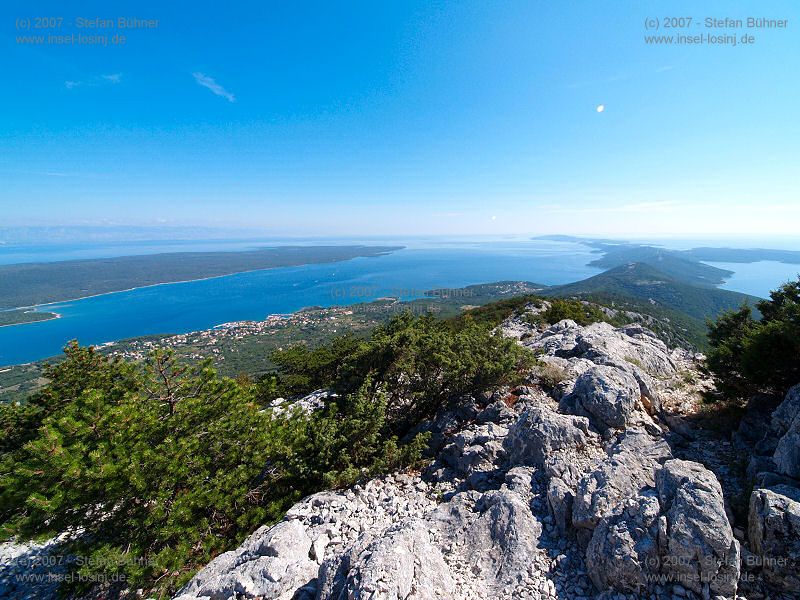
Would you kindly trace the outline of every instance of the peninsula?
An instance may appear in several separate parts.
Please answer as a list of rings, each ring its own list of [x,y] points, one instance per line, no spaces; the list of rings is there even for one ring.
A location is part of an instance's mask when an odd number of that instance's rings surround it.
[[[50,312],[41,312],[25,309],[17,309],[13,310],[0,310],[0,327],[36,322],[49,320],[58,318],[57,314]]]

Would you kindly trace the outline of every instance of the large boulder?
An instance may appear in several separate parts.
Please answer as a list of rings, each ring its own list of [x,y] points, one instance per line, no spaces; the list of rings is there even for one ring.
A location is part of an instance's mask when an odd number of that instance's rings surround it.
[[[778,473],[796,479],[800,479],[800,418],[795,420],[792,426],[786,434],[780,438],[773,456],[774,465]]]
[[[272,599],[289,600],[295,595],[296,591],[314,580],[317,576],[319,565],[311,558],[312,542],[302,524],[296,520],[285,520],[270,528],[262,527],[252,534],[238,549],[220,555],[199,572],[175,597],[181,600],[195,598],[219,600],[235,597],[244,597],[248,598],[267,597]]]
[[[652,415],[661,411],[661,401],[658,380],[673,376],[677,371],[677,367],[666,345],[650,331],[638,325],[631,325],[616,329],[607,323],[596,323],[583,327],[570,320],[564,320],[550,327],[536,338],[522,343],[544,354],[544,359],[553,358],[568,360],[569,366],[566,370],[578,377],[587,369],[582,364],[587,363],[593,366],[604,365],[626,373],[635,379],[639,387],[640,399],[645,410]],[[568,383],[564,386],[567,392],[571,391]]]
[[[737,429],[732,436],[732,440],[737,449],[749,453],[755,451],[760,453],[764,451],[755,450],[757,444],[769,436],[771,429],[772,416],[780,403],[775,401],[774,397],[767,394],[756,394],[748,400],[744,413],[741,418]],[[767,454],[774,452],[775,445],[774,442],[768,449]]]
[[[322,599],[370,598],[415,600],[471,597],[466,588],[479,595],[517,589],[528,589],[542,569],[540,543],[542,526],[531,510],[529,502],[532,469],[523,467],[511,470],[502,489],[483,493],[473,490],[457,493],[426,516],[400,522],[382,531],[366,531],[342,552],[327,557],[321,567],[315,585],[316,597]]]
[[[532,514],[529,506],[517,495],[511,492],[498,491],[485,494],[476,505],[481,517],[468,529],[466,536],[466,546],[470,560],[485,579],[505,586],[528,576],[530,567],[529,557],[535,552],[542,530],[541,524]]]
[[[755,555],[754,564],[749,566],[760,567],[767,582],[787,593],[796,593],[800,588],[800,489],[784,485],[778,485],[769,489],[755,489],[750,497],[748,535],[752,551]]]
[[[726,514],[721,486],[713,473],[700,464],[694,462],[675,459],[666,461],[656,475],[656,485],[662,512],[665,518],[661,539],[662,572],[673,581],[701,595],[705,586],[711,594],[728,598],[735,598],[740,569],[740,549]]]
[[[502,589],[529,580],[537,568],[530,559],[536,555],[542,530],[541,524],[532,513],[529,505],[520,495],[507,489],[501,489],[478,495],[474,492],[457,494],[451,501],[441,505],[432,515],[430,521],[433,527],[446,542],[450,563],[459,565],[485,590]]]
[[[611,588],[623,592],[640,593],[648,589],[654,581],[653,574],[657,574],[659,565],[658,522],[660,508],[658,500],[652,491],[626,500],[621,513],[601,520],[594,531],[586,552],[586,564],[589,575],[596,588],[603,590]]]
[[[698,463],[673,459],[656,468],[655,489],[645,486],[637,493],[617,501],[613,508],[606,511],[596,523],[586,550],[587,571],[598,590],[612,589],[621,592],[649,595],[655,583],[668,583],[690,590],[697,596],[735,598],[740,569],[740,548],[725,514],[721,487],[713,474]],[[603,498],[611,497],[608,490]]]
[[[578,528],[593,529],[601,519],[609,515],[620,512],[627,499],[637,496],[646,488],[652,488],[655,484],[654,474],[661,464],[672,456],[669,447],[663,440],[652,436],[640,429],[631,429],[621,436],[618,442],[611,447],[607,458],[593,469],[585,474],[578,483],[572,506],[572,524]]]
[[[772,426],[779,436],[787,432],[800,414],[800,384],[790,388],[781,404],[776,408],[772,415]]]
[[[408,524],[400,525],[365,544],[357,544],[348,554],[346,562],[333,560],[325,568],[331,570],[320,578],[319,598],[378,598],[388,600],[433,600],[454,598],[455,585],[452,575],[439,550],[432,542],[428,527],[421,520]]]
[[[510,428],[503,444],[511,465],[543,466],[546,460],[552,453],[567,449],[580,449],[587,445],[591,438],[588,419],[576,416],[563,415],[542,406],[537,406],[526,410]]]
[[[564,320],[550,327],[536,339],[525,344],[538,349],[549,355],[567,358],[585,358],[597,364],[622,366],[626,364],[635,365],[651,376],[660,377],[673,375],[676,371],[676,366],[665,344],[651,332],[640,326],[633,325],[620,328],[615,328],[607,323],[596,323],[583,327],[570,320]]]
[[[641,394],[638,382],[629,374],[619,369],[608,366],[595,366],[577,377],[572,393],[564,397],[561,401],[562,410],[587,416],[601,430],[612,428],[623,428],[631,421],[638,407]]]
[[[524,345],[540,350],[546,355],[555,356],[566,358],[571,358],[575,357],[578,336],[583,328],[572,320],[566,319],[550,326],[537,337],[523,342]]]
[[[617,329],[606,323],[595,323],[585,328],[577,340],[577,350],[582,358],[587,358],[599,364],[620,364],[628,363],[639,367],[649,374],[655,376],[670,376],[676,372],[676,366],[670,355],[666,345],[651,332],[638,325],[624,327]]]

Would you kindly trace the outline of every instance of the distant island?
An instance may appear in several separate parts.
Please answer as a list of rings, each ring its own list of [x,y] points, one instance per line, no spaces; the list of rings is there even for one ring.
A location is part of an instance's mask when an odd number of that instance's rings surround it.
[[[204,279],[263,269],[343,261],[358,257],[376,257],[401,249],[403,246],[284,246],[232,252],[187,252],[41,263],[26,263],[0,266],[0,311],[64,301],[154,285]],[[15,320],[15,324],[39,320],[48,313],[14,311],[0,317],[0,325],[4,319]]]
[[[706,264],[702,261],[738,263],[752,263],[762,261],[773,261],[788,264],[800,264],[800,251],[757,248],[744,249],[721,247],[702,247],[685,250],[673,250],[654,245],[633,243],[626,241],[601,238],[587,238],[565,235],[547,235],[531,238],[537,240],[544,240],[580,243],[593,248],[602,256],[592,261],[589,265],[605,269],[611,269],[632,263],[641,263],[649,265],[680,282],[694,285],[714,287],[724,283],[734,272]]]

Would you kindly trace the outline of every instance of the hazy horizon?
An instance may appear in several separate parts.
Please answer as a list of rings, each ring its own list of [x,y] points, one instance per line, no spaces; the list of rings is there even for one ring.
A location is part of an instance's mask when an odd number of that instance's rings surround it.
[[[800,234],[769,235],[748,233],[713,233],[700,235],[691,233],[681,233],[650,235],[634,232],[627,234],[583,234],[560,230],[546,232],[506,233],[480,233],[464,232],[444,234],[430,233],[410,233],[382,234],[366,232],[340,235],[278,234],[259,228],[239,228],[175,226],[26,226],[12,227],[0,225],[0,245],[27,244],[93,243],[102,244],[214,241],[223,242],[321,242],[380,242],[409,240],[490,242],[508,240],[520,241],[548,235],[561,235],[587,240],[608,238],[615,241],[657,245],[662,242],[679,244],[683,241],[687,248],[694,244],[734,242],[744,248],[749,244],[760,244],[765,248],[787,249],[800,248]]]

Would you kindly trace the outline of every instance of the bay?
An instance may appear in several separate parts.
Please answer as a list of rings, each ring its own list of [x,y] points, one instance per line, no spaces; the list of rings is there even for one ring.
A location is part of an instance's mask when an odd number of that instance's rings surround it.
[[[733,271],[733,275],[720,285],[719,288],[745,293],[764,298],[768,297],[770,291],[791,280],[796,280],[800,274],[800,264],[789,264],[773,261],[759,261],[751,263],[717,262],[706,262],[706,264],[731,271]]]

